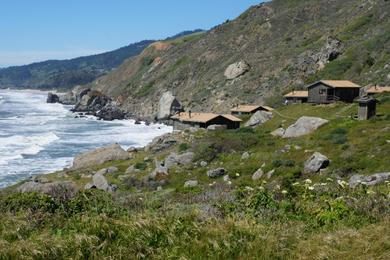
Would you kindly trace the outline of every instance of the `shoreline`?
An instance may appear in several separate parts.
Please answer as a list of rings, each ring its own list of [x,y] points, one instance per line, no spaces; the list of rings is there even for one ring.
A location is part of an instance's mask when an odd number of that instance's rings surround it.
[[[111,144],[116,143],[120,144],[122,148],[127,149],[130,147],[143,148],[154,139],[172,131],[171,127],[161,123],[152,123],[149,125],[145,122],[141,122],[137,124],[135,119],[100,120],[95,116],[89,115],[81,117],[76,117],[79,113],[71,111],[71,105],[57,104],[55,106],[59,105],[65,109],[68,114],[65,118],[76,120],[75,122],[85,122],[86,125],[95,125],[102,127],[96,134],[96,136],[87,134],[88,139],[96,139],[98,143],[95,146],[87,141],[81,141],[80,146],[74,148],[76,152],[68,156],[56,156],[46,160],[49,166],[51,160],[55,160],[52,167],[48,167],[36,173],[34,169],[28,176],[22,177],[16,167],[21,167],[20,173],[25,172],[29,170],[28,164],[33,165],[32,168],[37,169],[45,166],[42,163],[42,153],[48,152],[52,154],[52,150],[67,138],[59,135],[55,130],[50,130],[54,133],[60,137],[49,144],[44,144],[39,152],[27,156],[21,152],[22,156],[11,160],[2,165],[3,172],[7,173],[2,176],[2,189],[16,184],[29,178],[29,176],[46,175],[55,172],[61,171],[72,166],[74,158],[80,153],[104,146],[109,143],[104,139],[106,134],[105,131],[109,131],[108,140],[112,140]],[[21,90],[1,89],[0,92],[7,93],[28,93],[41,94],[42,98],[48,91],[34,90]],[[19,134],[10,132],[11,135],[2,137],[10,139]],[[8,120],[24,120],[20,117],[9,117]],[[33,137],[39,135],[43,136],[47,131],[42,130],[42,134],[33,134]],[[50,105],[42,100],[42,106]],[[71,141],[78,142],[77,138]],[[39,145],[37,142],[30,145]],[[77,136],[77,131],[72,133]],[[80,134],[84,133],[84,130],[81,130]],[[89,128],[88,132],[94,131]],[[124,138],[128,141],[123,143]],[[70,149],[68,153],[73,153]],[[59,162],[58,167],[54,167]],[[84,146],[89,148],[83,149]],[[145,133],[145,128],[148,129]],[[17,166],[16,163],[20,164]]]

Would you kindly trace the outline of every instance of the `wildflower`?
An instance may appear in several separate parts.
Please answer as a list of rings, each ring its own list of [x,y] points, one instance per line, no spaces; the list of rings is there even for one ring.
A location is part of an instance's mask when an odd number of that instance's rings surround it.
[[[267,181],[263,180],[262,183],[263,185],[267,184]]]
[[[262,186],[259,187],[260,191],[264,191],[266,189]]]
[[[296,182],[291,185],[293,186],[297,186],[301,184],[298,182]]]
[[[333,180],[334,179],[330,178],[325,179],[330,182],[333,182]]]
[[[251,187],[247,186],[246,185],[245,190],[250,191],[251,191],[255,190]]]
[[[238,173],[236,173],[236,177],[240,177],[240,174]]]
[[[280,190],[281,186],[280,188],[280,185],[276,185],[275,188],[275,189]]]
[[[320,183],[321,186],[327,186],[327,183]]]
[[[282,190],[281,194],[282,193],[283,194],[287,194],[288,193],[287,190]]]
[[[312,190],[314,190],[314,186],[308,186],[308,190],[314,191]]]
[[[374,191],[369,189],[368,191],[367,189],[367,194],[375,194],[375,192]]]
[[[140,198],[138,199],[142,201],[144,199],[142,197],[138,197]]]
[[[337,183],[343,188],[345,188],[348,183],[342,180],[337,180]]]
[[[307,184],[311,184],[313,182],[309,179],[306,179],[304,182]]]
[[[233,183],[230,181],[228,181],[227,184],[230,185]]]

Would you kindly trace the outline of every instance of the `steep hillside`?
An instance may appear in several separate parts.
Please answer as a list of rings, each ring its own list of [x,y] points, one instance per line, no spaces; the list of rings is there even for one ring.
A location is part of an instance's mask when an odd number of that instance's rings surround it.
[[[12,67],[0,69],[0,88],[27,88],[50,89],[57,88],[64,89],[68,89],[78,85],[86,84],[107,73],[122,64],[125,59],[138,55],[149,45],[155,41],[146,39],[145,41],[137,42],[110,52],[67,60],[52,60],[30,64],[30,65]],[[196,32],[201,30],[186,31],[166,39],[172,39]]]
[[[226,111],[232,104],[244,102],[277,102],[273,96],[292,88],[301,88],[308,82],[321,78],[339,79],[344,78],[355,81],[362,85],[379,83],[383,84],[390,83],[390,18],[390,1],[352,0],[341,1],[331,0],[275,0],[252,7],[236,19],[215,27],[206,33],[193,35],[151,46],[134,59],[128,60],[116,70],[92,83],[93,87],[101,90],[114,97],[118,97],[124,108],[141,116],[151,117],[156,113],[158,99],[164,91],[172,89],[185,106],[198,110]],[[228,79],[223,75],[229,65],[244,60],[250,67],[248,72],[236,79]]]

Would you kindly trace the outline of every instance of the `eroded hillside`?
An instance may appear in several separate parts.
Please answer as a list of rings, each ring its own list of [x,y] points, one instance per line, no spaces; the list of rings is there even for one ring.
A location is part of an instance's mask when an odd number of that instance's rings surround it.
[[[112,73],[95,81],[92,85],[97,88],[118,99],[127,110],[144,117],[153,117],[157,109],[157,102],[162,93],[167,90],[173,91],[186,107],[190,107],[195,110],[222,112],[228,110],[232,104],[246,102],[259,102],[276,103],[280,101],[273,96],[293,88],[300,89],[308,82],[321,78],[353,80],[362,85],[373,84],[390,84],[390,51],[388,43],[390,39],[390,2],[386,1],[348,0],[344,1],[324,0],[291,0],[287,1],[276,0],[271,2],[252,7],[236,19],[215,27],[208,32],[195,34],[149,47],[137,57],[128,60]],[[250,67],[248,72],[234,79],[228,79],[223,75],[229,65],[244,60]]]

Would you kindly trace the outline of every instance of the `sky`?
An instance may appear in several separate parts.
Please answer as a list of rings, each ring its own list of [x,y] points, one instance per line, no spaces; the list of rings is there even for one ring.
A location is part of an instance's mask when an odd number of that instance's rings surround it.
[[[99,53],[115,49],[139,41],[147,39],[162,39],[176,34],[185,30],[202,29],[209,29],[229,19],[234,19],[251,6],[259,4],[262,0],[0,0],[0,67],[28,64],[32,62],[41,61],[49,59],[64,59]]]

